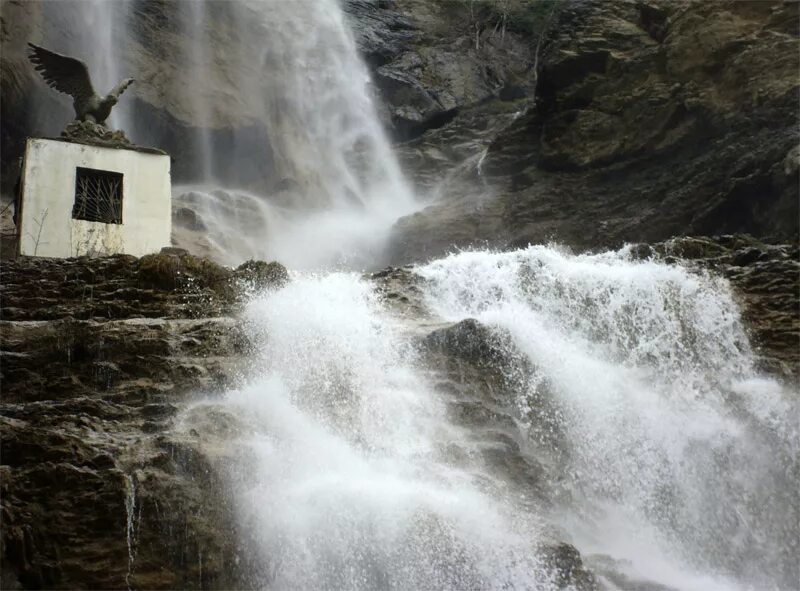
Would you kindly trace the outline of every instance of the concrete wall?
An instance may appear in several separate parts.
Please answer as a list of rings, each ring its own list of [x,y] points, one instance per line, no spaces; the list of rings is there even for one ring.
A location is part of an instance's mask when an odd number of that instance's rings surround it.
[[[169,156],[124,149],[115,149],[44,139],[28,139],[22,181],[20,255],[53,257],[92,256],[121,253],[139,256],[158,251],[171,242],[171,189]],[[123,173],[122,224],[108,224],[72,218],[77,167],[83,167]]]

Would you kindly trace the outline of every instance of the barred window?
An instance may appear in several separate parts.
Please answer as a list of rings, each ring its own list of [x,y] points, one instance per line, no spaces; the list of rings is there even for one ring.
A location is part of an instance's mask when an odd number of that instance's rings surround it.
[[[122,224],[123,173],[121,173],[80,167],[76,168],[75,199],[71,218],[96,222]]]

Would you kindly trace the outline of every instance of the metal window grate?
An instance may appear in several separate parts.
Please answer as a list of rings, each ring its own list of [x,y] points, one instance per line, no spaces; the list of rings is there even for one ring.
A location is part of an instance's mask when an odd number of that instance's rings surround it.
[[[71,218],[112,224],[122,224],[123,173],[121,173],[80,167],[76,168],[75,198]]]

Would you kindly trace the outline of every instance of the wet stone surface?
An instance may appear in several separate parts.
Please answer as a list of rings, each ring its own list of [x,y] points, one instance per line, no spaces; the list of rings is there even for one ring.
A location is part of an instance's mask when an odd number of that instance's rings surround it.
[[[177,251],[137,259],[129,256],[57,260],[22,258],[2,263],[2,319],[0,325],[3,395],[0,413],[2,492],[2,588],[237,588],[245,561],[238,555],[236,528],[215,460],[201,450],[202,433],[190,438],[174,430],[174,419],[196,398],[217,396],[237,382],[247,366],[250,345],[234,313],[240,302],[242,289],[264,287],[287,272],[276,263],[252,263],[241,273]]]

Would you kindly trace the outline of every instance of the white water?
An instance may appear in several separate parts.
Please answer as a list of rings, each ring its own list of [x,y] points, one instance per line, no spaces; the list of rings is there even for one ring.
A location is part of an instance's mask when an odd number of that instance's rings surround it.
[[[252,303],[246,316],[254,338],[261,341],[258,374],[249,386],[229,393],[223,405],[244,423],[242,463],[231,468],[241,527],[250,534],[249,548],[262,562],[255,586],[283,589],[491,589],[522,588],[549,581],[538,565],[535,550],[539,537],[539,520],[534,515],[517,511],[512,502],[498,502],[504,485],[477,471],[455,466],[448,460],[455,447],[463,446],[461,453],[472,454],[466,434],[450,424],[435,390],[418,368],[416,352],[400,332],[402,327],[382,308],[369,284],[352,274],[333,274],[300,276],[279,292],[266,294]]]
[[[520,366],[509,371],[513,386],[505,404],[515,413],[529,459],[546,467],[541,484],[547,502],[535,501],[537,493],[505,479],[484,456],[472,430],[454,423],[446,405],[453,391],[419,346],[419,336],[433,329],[429,320],[400,317],[385,307],[368,282],[351,273],[297,274],[286,288],[258,296],[248,307],[245,320],[259,351],[250,383],[205,406],[223,408],[240,421],[239,460],[229,466],[245,551],[256,556],[255,585],[278,588],[353,589],[556,589],[538,558],[538,546],[558,539],[575,543],[607,588],[730,589],[792,589],[797,575],[798,511],[797,498],[798,407],[791,393],[754,370],[754,358],[726,282],[664,263],[632,261],[625,252],[573,257],[554,248],[534,247],[511,253],[465,252],[419,268],[426,303],[433,315],[452,322],[472,317],[507,334],[532,365],[531,376]]]
[[[471,317],[509,332],[515,344],[534,365],[533,377],[519,388],[517,402],[533,440],[564,463],[550,481],[553,497],[567,499],[554,520],[572,535],[583,552],[611,555],[631,577],[656,581],[679,589],[790,588],[797,582],[800,529],[797,483],[799,439],[797,398],[775,382],[758,375],[736,305],[725,282],[674,266],[630,260],[625,252],[575,257],[544,246],[506,254],[465,253],[432,263],[419,272],[430,281],[427,296],[432,310],[451,321]]]

